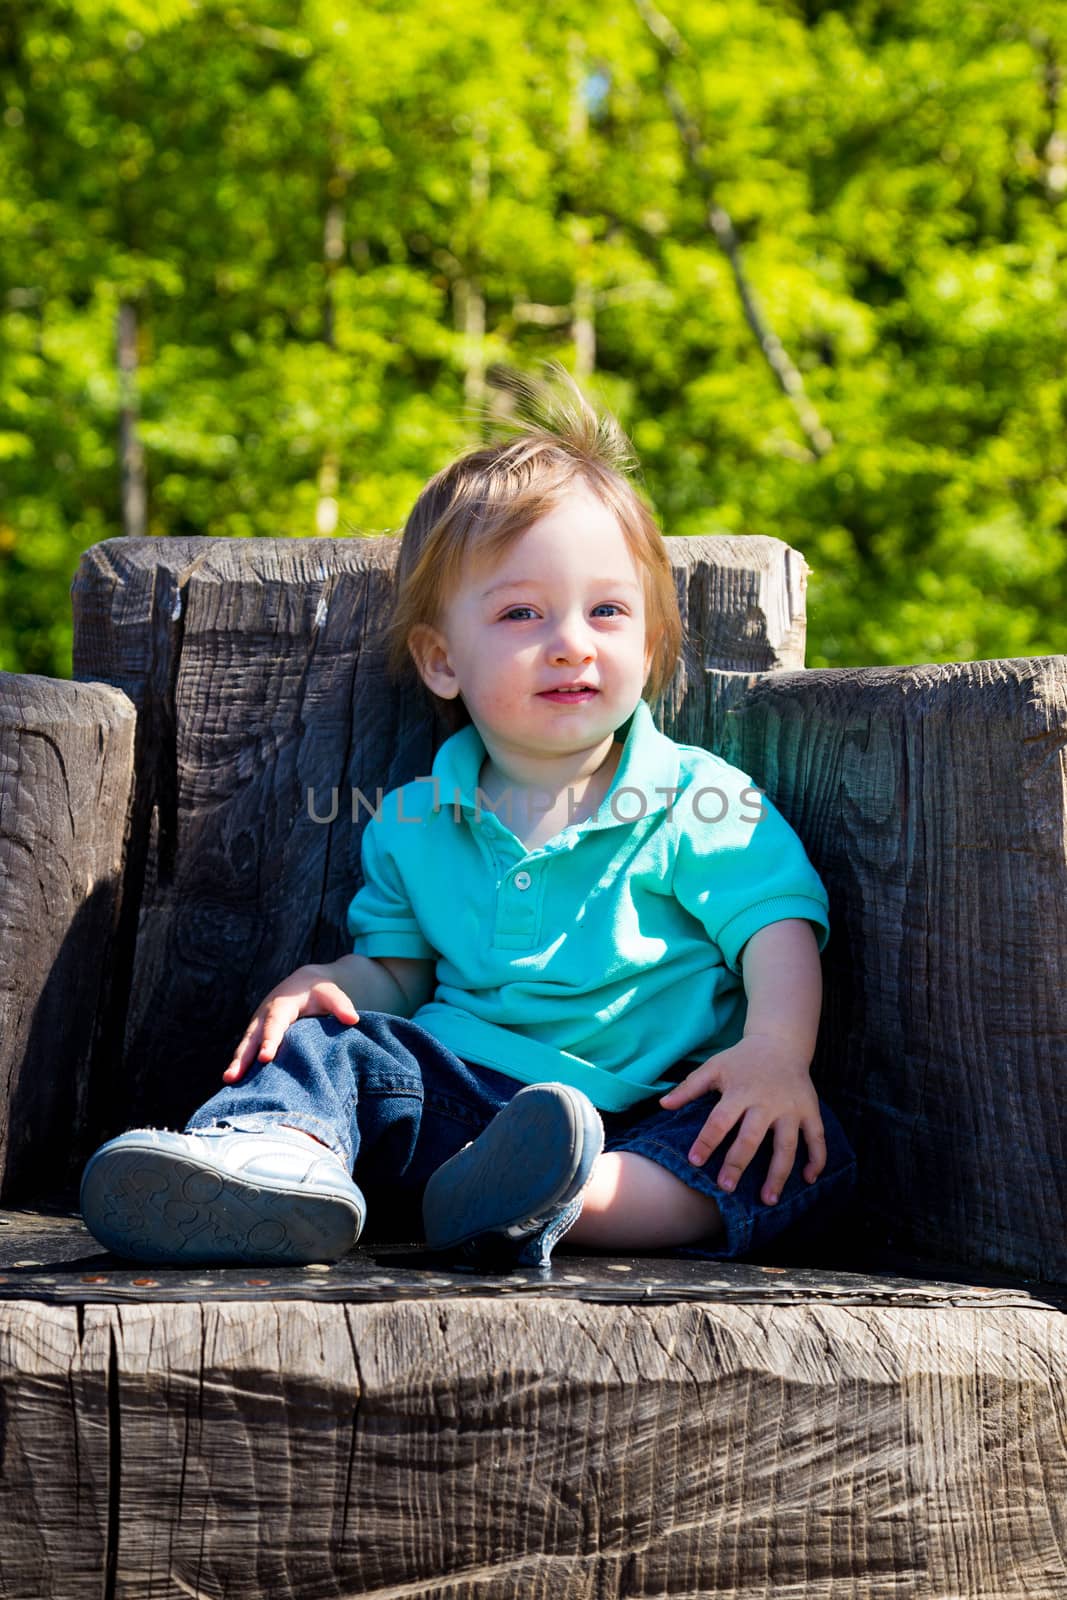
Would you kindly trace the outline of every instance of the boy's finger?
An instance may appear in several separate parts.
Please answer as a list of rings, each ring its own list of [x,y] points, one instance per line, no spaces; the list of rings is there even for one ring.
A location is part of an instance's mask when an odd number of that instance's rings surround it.
[[[709,1080],[710,1076],[703,1073],[703,1069],[699,1069],[683,1079],[670,1090],[660,1097],[659,1103],[665,1107],[672,1108],[686,1104],[695,1099],[712,1087]]]
[[[821,1120],[811,1119],[801,1123],[808,1155],[808,1160],[804,1168],[804,1177],[807,1182],[812,1183],[824,1169],[827,1161],[827,1149],[824,1129]]]
[[[693,1165],[703,1165],[713,1153],[722,1143],[736,1124],[741,1110],[735,1104],[732,1109],[720,1100],[699,1131],[689,1152],[688,1158]]]
[[[776,1203],[791,1172],[795,1161],[798,1139],[798,1130],[787,1125],[784,1129],[780,1126],[775,1130],[774,1149],[767,1177],[761,1191],[761,1197],[765,1204],[772,1205]]]
[[[259,1061],[268,1061],[273,1059],[278,1045],[287,1029],[299,1014],[299,1009],[290,1002],[289,1005],[273,1004],[264,1017],[262,1027],[262,1034],[259,1044],[258,1055]]]
[[[238,1041],[228,1067],[222,1076],[226,1078],[236,1068],[239,1076],[253,1057],[253,1048],[254,1036],[259,1025],[253,1017]]]
[[[224,1081],[231,1082],[237,1081],[244,1073],[253,1053],[253,1039],[258,1025],[254,1018],[237,1044],[230,1062],[223,1074]]]
[[[254,1052],[254,1042],[261,1025],[257,1016],[253,1016],[235,1048],[231,1060],[224,1076],[236,1068],[240,1068],[243,1072]]]
[[[342,1021],[358,1021],[359,1014],[349,996],[337,985],[331,984],[325,986],[321,996],[329,1005],[332,1014]]]
[[[332,984],[324,978],[307,989],[307,1002],[300,1014],[306,1016],[341,1016],[355,1010],[350,997],[339,984]]]
[[[739,1132],[730,1148],[716,1178],[716,1182],[725,1190],[732,1191],[751,1162],[762,1142],[769,1125],[764,1119],[750,1112],[743,1121]]]

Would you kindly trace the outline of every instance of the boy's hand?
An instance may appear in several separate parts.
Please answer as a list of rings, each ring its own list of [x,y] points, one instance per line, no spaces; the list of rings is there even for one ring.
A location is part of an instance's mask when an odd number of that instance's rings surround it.
[[[342,1022],[353,1026],[360,1018],[350,998],[329,975],[330,968],[307,964],[285,979],[261,1002],[237,1046],[232,1059],[221,1076],[226,1084],[238,1083],[258,1055],[261,1062],[272,1060],[283,1035],[292,1022],[303,1016],[332,1015]]]
[[[775,1034],[752,1034],[705,1061],[659,1100],[661,1105],[673,1110],[716,1088],[722,1095],[698,1134],[688,1159],[700,1166],[740,1121],[738,1133],[725,1155],[716,1180],[723,1189],[732,1190],[758,1150],[769,1128],[774,1130],[773,1155],[760,1197],[765,1204],[776,1204],[795,1161],[799,1130],[803,1133],[809,1158],[802,1172],[807,1183],[813,1183],[826,1164],[826,1142],[817,1096],[803,1058],[798,1055],[795,1045]]]

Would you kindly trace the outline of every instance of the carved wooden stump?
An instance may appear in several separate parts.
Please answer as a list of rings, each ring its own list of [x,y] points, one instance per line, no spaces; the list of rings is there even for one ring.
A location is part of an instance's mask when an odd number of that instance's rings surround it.
[[[0,1176],[5,1199],[60,1185],[73,1175],[72,1163],[87,1135],[91,1063],[116,1050],[122,1037],[113,1032],[115,1011],[123,997],[112,990],[112,963],[119,913],[124,841],[133,777],[134,709],[124,694],[103,684],[77,684],[3,673],[0,677]]]
[[[831,895],[831,938],[824,955],[826,1001],[814,1077],[853,1139],[859,1160],[859,1203],[879,1239],[921,1256],[962,1261],[1062,1282],[1067,1271],[1067,656],[912,667],[813,671],[766,677],[751,689],[731,722],[731,758],[762,782],[800,834]]]

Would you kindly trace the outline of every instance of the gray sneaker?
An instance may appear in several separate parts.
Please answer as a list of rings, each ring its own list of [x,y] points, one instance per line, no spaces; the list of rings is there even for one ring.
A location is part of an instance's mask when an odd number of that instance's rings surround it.
[[[80,1204],[86,1226],[98,1241],[116,1255],[151,1264],[225,1263],[300,1264],[337,1261],[352,1248],[364,1228],[365,1199],[338,1156],[299,1131],[278,1125],[265,1132],[240,1131],[226,1126],[183,1133],[152,1128],[129,1130],[101,1146],[88,1161],[81,1181]]]
[[[523,1265],[548,1267],[553,1247],[581,1214],[584,1192],[606,1137],[600,1114],[584,1093],[570,1085],[552,1082],[523,1086],[477,1137],[433,1172],[424,1191],[423,1216],[426,1241],[432,1251],[450,1251],[479,1267],[497,1271]]]

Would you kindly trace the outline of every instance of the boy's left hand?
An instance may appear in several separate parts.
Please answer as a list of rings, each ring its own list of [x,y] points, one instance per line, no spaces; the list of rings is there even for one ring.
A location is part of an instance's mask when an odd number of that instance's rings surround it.
[[[688,1159],[701,1166],[737,1124],[741,1125],[723,1160],[716,1179],[721,1188],[732,1191],[771,1128],[774,1134],[773,1155],[760,1197],[766,1205],[776,1203],[795,1162],[799,1132],[803,1132],[809,1159],[802,1172],[806,1182],[813,1183],[826,1164],[826,1144],[818,1097],[804,1061],[790,1042],[772,1034],[753,1034],[709,1058],[659,1100],[668,1109],[677,1108],[715,1089],[722,1095],[695,1140]]]

